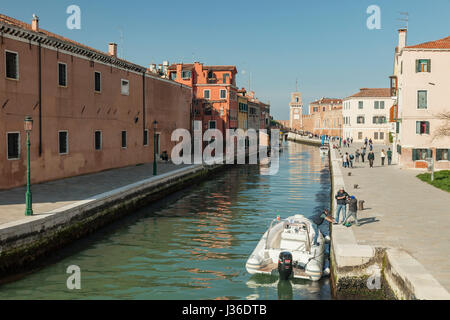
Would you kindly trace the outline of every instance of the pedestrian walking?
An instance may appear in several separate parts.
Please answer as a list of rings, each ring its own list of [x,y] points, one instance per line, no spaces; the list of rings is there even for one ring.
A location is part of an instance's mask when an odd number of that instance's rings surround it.
[[[368,153],[368,157],[370,168],[373,168],[373,164],[375,159],[375,156],[373,151],[371,151]]]
[[[384,166],[384,163],[386,155],[384,151],[384,149],[382,149],[380,154],[381,160],[381,165]]]
[[[345,153],[346,168],[349,168],[350,166],[350,161],[348,152]]]
[[[372,144],[372,139],[370,138],[369,140],[369,144]]]
[[[388,165],[391,165],[392,159],[392,151],[390,149],[389,147],[387,151]]]
[[[319,226],[326,220],[333,223],[336,223],[336,221],[330,214],[328,209],[324,209],[323,212],[319,213],[312,217],[312,226],[315,232],[315,235],[313,241],[314,245],[318,245],[317,241],[319,233]]]
[[[364,142],[365,146],[367,146],[368,140],[368,139],[366,136]]]
[[[355,152],[355,162],[358,163],[359,163],[360,152],[358,148]]]
[[[372,143],[369,143],[369,150],[372,151],[373,151],[373,147]]]
[[[346,147],[347,141],[348,140],[344,139],[343,143],[344,145],[344,149]]]
[[[355,196],[351,196],[347,201],[348,205],[349,205],[348,212],[349,212],[346,218],[343,223],[344,226],[350,227],[351,225],[348,221],[350,217],[353,217],[354,221],[358,227],[360,224],[357,218],[357,200]]]
[[[342,157],[342,167],[345,168],[346,168],[346,160],[345,153]]]
[[[361,153],[361,157],[362,163],[364,163],[366,152],[366,147],[363,147]]]
[[[343,213],[343,221],[345,220],[346,216],[346,210],[347,200],[346,200],[349,195],[346,193],[343,187],[340,187],[338,192],[336,193],[335,197],[337,201],[336,215],[336,223],[339,223],[339,218],[341,210]]]

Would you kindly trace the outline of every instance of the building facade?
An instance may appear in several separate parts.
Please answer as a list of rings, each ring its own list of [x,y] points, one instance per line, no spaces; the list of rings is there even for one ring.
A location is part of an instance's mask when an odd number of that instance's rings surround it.
[[[247,131],[248,127],[248,100],[246,96],[246,91],[243,87],[242,89],[238,90],[238,99],[237,97],[238,105],[238,128]]]
[[[303,124],[302,130],[316,135],[341,136],[342,134],[342,100],[337,98],[321,98],[321,99],[311,102],[309,106],[309,115],[304,115],[302,120]]]
[[[248,127],[249,129],[253,129],[257,131],[259,131],[260,127],[260,102],[255,96],[255,95],[254,91],[251,91],[247,93],[248,105]]]
[[[236,79],[237,70],[235,66],[206,66],[198,62],[191,64],[174,64],[168,67],[168,75],[169,79],[193,88],[192,115],[193,120],[202,121],[202,131],[209,129],[218,129],[224,134],[226,129],[234,129],[238,127],[238,109]]]
[[[116,44],[110,44],[108,53],[93,49],[39,28],[39,22],[36,18],[31,25],[0,14],[0,61],[0,134],[3,142],[0,146],[0,189],[6,189],[26,184],[26,135],[24,131],[24,117],[29,116],[33,117],[34,125],[30,135],[31,145],[31,182],[36,183],[153,161],[154,130],[153,122],[157,120],[156,137],[157,153],[164,151],[170,152],[175,143],[171,141],[171,132],[176,128],[190,128],[190,107],[192,99],[192,89],[161,77],[146,68],[118,58]]]
[[[398,46],[395,51],[394,60],[394,74],[391,78],[391,90],[396,102],[397,107],[392,116],[396,122],[395,157],[402,168],[427,168],[427,158],[433,158],[435,169],[450,169],[449,154],[450,150],[450,136],[448,136],[449,121],[445,119],[444,114],[450,115],[450,81],[449,77],[450,63],[450,37],[407,47],[407,29],[400,29]],[[447,127],[447,135],[442,134]]]
[[[390,88],[361,88],[359,92],[344,99],[342,112],[343,120],[343,138],[352,138],[356,142],[363,142],[366,138],[371,140],[375,143],[389,144],[389,134],[391,126],[389,122],[389,113],[393,104],[393,100],[391,96]]]

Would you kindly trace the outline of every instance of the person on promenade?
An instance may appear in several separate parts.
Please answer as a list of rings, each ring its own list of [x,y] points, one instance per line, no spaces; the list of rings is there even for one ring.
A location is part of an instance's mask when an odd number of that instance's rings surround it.
[[[368,157],[367,157],[369,161],[370,168],[373,168],[373,164],[375,159],[375,156],[373,151],[371,151],[368,153]]]
[[[363,147],[361,153],[361,157],[362,163],[364,163],[366,152],[366,147]]]
[[[353,154],[349,154],[348,159],[349,157],[349,164],[352,169],[353,167],[353,163],[354,155]]]
[[[346,218],[343,223],[344,226],[350,227],[351,225],[348,221],[350,217],[353,217],[355,221],[357,226],[360,226],[360,224],[357,218],[357,200],[355,196],[351,196],[347,201],[347,202],[349,206],[349,212]]]
[[[364,143],[367,148],[368,139],[369,138],[365,137]]]
[[[373,151],[373,147],[372,143],[369,143],[369,150],[372,151]]]
[[[386,155],[384,151],[384,149],[382,149],[380,154],[381,160],[381,165],[384,166],[384,163]]]
[[[351,144],[353,144],[353,137],[350,138]]]
[[[313,241],[314,245],[318,245],[317,240],[319,233],[319,227],[324,221],[325,220],[332,223],[336,223],[336,221],[330,214],[328,209],[324,209],[323,212],[317,214],[312,217],[312,226],[315,232],[315,235]]]
[[[387,151],[388,165],[391,165],[392,159],[392,151],[390,149],[389,147]]]
[[[345,220],[346,216],[346,208],[347,202],[346,200],[349,195],[345,192],[343,187],[340,187],[338,192],[336,193],[335,197],[337,201],[336,215],[336,223],[339,223],[339,218],[341,210],[342,210],[343,214],[343,220]]]
[[[349,168],[350,166],[350,161],[348,152],[346,152],[345,155],[346,168]]]
[[[355,154],[355,162],[358,163],[359,163],[359,159],[360,153],[359,149],[356,149]]]
[[[346,168],[346,158],[344,153],[342,156],[342,167],[345,168]]]
[[[370,137],[369,142],[370,146],[372,143],[372,139]]]

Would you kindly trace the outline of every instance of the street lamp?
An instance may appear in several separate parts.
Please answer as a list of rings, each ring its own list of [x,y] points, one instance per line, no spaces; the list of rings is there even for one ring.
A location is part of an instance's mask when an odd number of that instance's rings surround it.
[[[30,188],[30,141],[29,137],[33,126],[33,120],[30,116],[26,116],[24,122],[24,129],[27,135],[27,182],[26,201],[26,205],[25,216],[29,216],[33,215],[32,204],[32,194]]]
[[[157,174],[157,163],[156,154],[157,144],[156,137],[157,139],[156,131],[158,122],[156,120],[153,122],[154,134],[154,154],[153,171],[153,175],[156,176]]]

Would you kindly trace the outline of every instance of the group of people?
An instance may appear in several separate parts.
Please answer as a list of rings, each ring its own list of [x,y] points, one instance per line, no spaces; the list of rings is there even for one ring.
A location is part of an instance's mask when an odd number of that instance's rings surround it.
[[[317,241],[319,233],[319,227],[325,220],[334,224],[340,224],[340,214],[342,210],[343,216],[342,225],[349,227],[354,223],[358,226],[361,225],[357,218],[357,213],[358,207],[357,205],[358,201],[355,196],[351,196],[341,187],[335,196],[337,202],[336,215],[336,219],[332,216],[328,209],[325,209],[321,212],[317,214],[312,217],[312,226],[315,232],[315,235],[313,241],[314,245],[318,245]],[[349,218],[353,218],[354,222],[350,223]],[[348,206],[348,216],[347,213],[347,204]]]
[[[350,147],[350,146],[353,142],[353,138],[347,138],[343,139],[343,146],[346,147]]]
[[[361,157],[361,163],[364,163],[367,154],[367,159],[369,162],[370,169],[374,167],[375,154],[373,150],[373,146],[372,139],[367,139],[367,136],[361,149],[356,149],[354,154],[347,152],[342,155],[342,166],[345,168],[353,168],[353,160],[358,163]],[[389,147],[386,152],[383,148],[380,153],[381,165],[384,166],[387,157],[387,164],[391,166],[392,160],[392,151]],[[349,146],[349,143],[352,143],[352,139],[347,138],[343,140],[345,145]],[[367,153],[367,148],[369,150]]]

